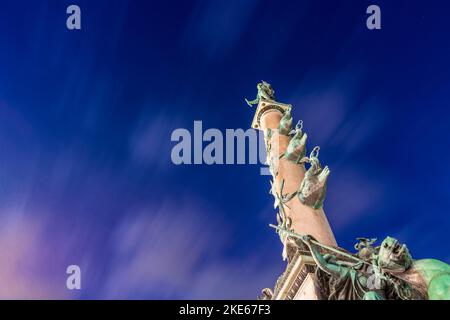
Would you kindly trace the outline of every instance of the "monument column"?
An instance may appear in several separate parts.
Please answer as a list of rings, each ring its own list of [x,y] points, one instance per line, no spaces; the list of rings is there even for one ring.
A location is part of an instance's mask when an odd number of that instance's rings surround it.
[[[278,225],[277,231],[284,246],[283,251],[283,258],[288,260],[286,271],[279,277],[273,291],[268,288],[264,289],[262,298],[279,300],[294,299],[305,300],[309,299],[314,300],[320,299],[321,293],[317,291],[315,273],[316,265],[310,254],[303,244],[283,231],[292,231],[301,235],[310,235],[322,244],[330,246],[338,246],[322,206],[326,192],[326,182],[330,172],[327,166],[323,169],[319,160],[319,147],[313,148],[309,156],[306,156],[306,146],[307,134],[302,131],[302,124],[301,120],[293,129],[291,111],[292,106],[275,101],[274,91],[268,82],[263,81],[257,85],[258,95],[253,101],[245,100],[250,106],[257,105],[256,110],[252,124],[252,128],[264,131],[267,154],[267,160],[272,178],[272,185],[271,192],[275,199],[274,207],[278,209],[277,217]],[[306,171],[305,164],[310,165]]]
[[[291,106],[269,100],[260,99],[252,125],[256,129],[264,130],[266,137],[270,135],[268,143],[272,146],[267,151],[268,158],[275,160],[275,166],[278,169],[272,170],[273,183],[274,191],[280,195],[291,194],[297,192],[305,176],[306,169],[304,163],[296,163],[280,156],[285,153],[292,138],[290,135],[280,134],[279,130],[281,121],[287,110]],[[293,198],[285,203],[284,209],[288,218],[290,218],[293,231],[300,234],[307,234],[312,236],[325,245],[338,246],[326,216],[322,207],[315,209],[307,205],[303,204],[298,196],[294,196]],[[283,183],[283,190],[280,189]]]
[[[278,226],[270,225],[276,229],[284,246],[283,258],[287,260],[286,269],[278,278],[273,289],[264,287],[259,300],[315,300],[330,299],[359,300],[406,300],[429,299],[442,300],[450,297],[440,289],[449,287],[448,272],[441,270],[450,270],[449,265],[433,259],[413,260],[409,254],[407,246],[388,236],[378,248],[374,246],[376,239],[358,238],[359,242],[354,247],[358,252],[353,254],[338,247],[323,208],[326,191],[327,179],[330,171],[326,165],[323,169],[319,160],[319,147],[314,147],[306,157],[306,145],[307,135],[303,131],[303,125],[301,121],[292,129],[292,106],[275,101],[274,91],[268,82],[263,81],[257,85],[258,93],[256,99],[247,102],[250,106],[257,105],[251,128],[264,131],[267,160],[273,180],[271,193],[275,198],[274,207],[278,209],[277,218]],[[429,282],[421,276],[425,271],[431,274],[436,270],[437,277],[428,277]],[[429,268],[426,261],[432,261]],[[448,278],[441,278],[443,274]]]
[[[273,181],[272,194],[276,197],[281,198],[286,195],[298,193],[300,186],[304,180],[306,171],[304,163],[301,159],[294,159],[284,156],[287,150],[289,145],[295,149],[299,141],[292,142],[293,138],[298,139],[295,133],[299,130],[292,130],[292,118],[290,115],[291,105],[280,103],[275,101],[275,93],[271,86],[267,82],[263,81],[257,85],[258,95],[256,99],[252,101],[246,101],[250,105],[258,104],[252,124],[252,128],[263,130],[266,138],[266,142],[267,156],[271,165],[271,170]],[[303,199],[303,204],[298,194],[287,201],[283,203],[279,203],[279,210],[285,212],[286,217],[290,219],[290,228],[297,233],[311,235],[323,244],[336,246],[337,244],[321,204],[312,206]],[[324,196],[326,187],[326,179],[329,172],[327,167],[327,171],[323,182]],[[306,145],[306,134],[304,134],[300,143]],[[306,153],[306,146],[302,149]],[[316,157],[316,164],[320,165]]]

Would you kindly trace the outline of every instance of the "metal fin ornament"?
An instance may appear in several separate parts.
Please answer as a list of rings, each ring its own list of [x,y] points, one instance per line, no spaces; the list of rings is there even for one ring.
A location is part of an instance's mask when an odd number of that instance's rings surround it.
[[[290,131],[290,135],[294,135],[289,143],[286,151],[284,155],[284,158],[294,163],[299,164],[305,161],[306,150],[306,146],[307,134],[302,131],[303,123],[301,120],[296,124],[295,130]]]
[[[310,167],[306,172],[303,181],[302,181],[298,191],[298,196],[300,200],[303,204],[308,206],[314,209],[318,209],[322,208],[326,193],[326,187],[327,181],[330,171],[327,165],[323,170],[318,158],[320,149],[317,145],[312,151],[308,160]]]
[[[280,121],[279,128],[279,134],[282,135],[288,136],[292,129],[292,123],[293,121],[291,113],[291,108],[292,110],[291,104],[287,109]]]

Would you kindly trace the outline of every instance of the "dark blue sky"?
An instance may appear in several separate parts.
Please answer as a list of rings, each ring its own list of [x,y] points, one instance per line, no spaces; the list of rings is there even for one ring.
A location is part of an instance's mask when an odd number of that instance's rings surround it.
[[[394,236],[407,243],[415,258],[434,257],[449,262],[448,235],[450,228],[449,166],[450,80],[449,4],[444,1],[255,1],[1,1],[0,7],[0,267],[0,297],[83,298],[255,298],[262,288],[272,286],[283,269],[280,240],[267,225],[276,221],[267,177],[259,175],[259,165],[173,165],[170,159],[172,131],[178,127],[192,130],[194,120],[203,120],[203,128],[249,128],[254,111],[245,105],[243,97],[254,98],[256,83],[262,79],[272,83],[279,101],[294,104],[294,119],[303,119],[310,146],[321,145],[321,161],[332,169],[325,209],[340,245],[351,250],[357,236],[377,237]],[[65,268],[72,263],[82,267],[82,291],[67,291]],[[378,3],[382,13],[382,30],[371,31],[366,28],[366,7]],[[66,30],[67,5],[79,4],[82,14],[82,31]]]

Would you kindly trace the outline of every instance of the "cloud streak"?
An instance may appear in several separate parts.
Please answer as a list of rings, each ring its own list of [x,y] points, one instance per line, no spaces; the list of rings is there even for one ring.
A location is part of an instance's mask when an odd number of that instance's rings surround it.
[[[113,260],[113,270],[107,280],[104,290],[104,298],[142,298],[146,296],[162,298],[205,299],[245,298],[250,299],[255,298],[264,283],[271,286],[276,277],[276,266],[267,263],[262,252],[255,248],[254,255],[232,259],[223,258],[224,253],[230,248],[231,236],[230,226],[214,215],[214,211],[202,209],[200,205],[190,200],[173,202],[165,201],[163,205],[157,209],[150,207],[142,209],[138,215],[133,215],[123,221],[118,227],[113,237],[112,247],[116,248]]]

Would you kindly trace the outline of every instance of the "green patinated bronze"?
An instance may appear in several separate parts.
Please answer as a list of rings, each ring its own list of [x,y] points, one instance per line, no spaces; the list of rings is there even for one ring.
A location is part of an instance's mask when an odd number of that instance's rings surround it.
[[[377,262],[384,272],[394,275],[407,281],[415,280],[429,300],[450,300],[450,265],[435,259],[429,259],[413,260],[406,245],[398,242],[395,238],[387,237],[381,244],[377,257]]]
[[[358,253],[352,254],[342,249],[324,245],[307,235],[301,235],[293,232],[291,219],[287,216],[285,208],[287,204],[293,197],[298,196],[300,201],[305,205],[315,209],[321,209],[326,193],[326,184],[330,171],[328,167],[322,168],[318,158],[320,147],[315,147],[308,158],[306,154],[306,145],[307,135],[302,130],[302,124],[301,120],[292,131],[292,122],[291,105],[282,116],[278,129],[279,134],[292,137],[285,152],[275,158],[270,156],[272,149],[272,139],[274,132],[270,129],[266,130],[265,141],[268,155],[267,163],[274,178],[278,176],[277,160],[282,157],[296,164],[309,163],[309,167],[297,191],[291,194],[283,194],[284,180],[281,180],[278,193],[272,183],[271,192],[275,199],[274,207],[278,209],[277,218],[278,226],[269,225],[276,229],[283,246],[283,259],[287,258],[287,243],[295,239],[300,243],[302,248],[308,249],[317,266],[316,271],[316,280],[323,299],[390,300],[402,299],[407,300],[423,299],[438,300],[450,300],[450,265],[435,259],[413,260],[406,245],[400,243],[395,238],[387,237],[378,247],[373,246],[377,239],[358,238],[358,243],[354,246]],[[249,106],[257,105],[262,100],[275,101],[275,93],[270,84],[262,80],[257,86],[258,92],[255,99],[251,101],[245,100]],[[273,298],[273,292],[269,290],[263,294],[268,298]]]
[[[328,254],[322,255],[319,251],[316,245],[312,244],[310,236],[305,236],[301,239],[308,247],[315,262],[318,268],[318,272],[316,272],[317,278],[323,282],[322,288],[329,300],[386,300],[386,293],[387,283],[385,279],[381,277],[381,273],[370,273],[370,267],[373,271],[373,266],[363,262],[350,264],[337,260],[336,256]],[[370,282],[377,283],[377,286],[372,286]]]
[[[314,244],[319,246],[330,251],[346,257],[358,262],[366,263],[364,261],[352,255],[340,250],[330,246],[322,244],[319,242],[315,240],[311,239],[310,241]],[[304,236],[294,232],[291,230],[286,229],[281,226],[280,225],[276,226],[272,224],[269,224],[269,226],[277,230],[278,233],[285,233],[289,236],[302,240]]]
[[[414,300],[418,299],[441,300],[450,300],[450,265],[435,259],[413,260],[406,245],[400,243],[392,237],[386,237],[379,247],[373,247],[375,239],[358,238],[359,242],[355,247],[359,252],[355,255],[349,254],[343,250],[321,244],[307,235],[301,235],[277,226],[271,225],[279,232],[298,239],[307,245],[317,266],[316,277],[327,299],[362,300]],[[332,252],[332,254],[326,253],[322,252]]]
[[[280,121],[279,128],[279,134],[287,136],[289,136],[290,133],[292,129],[292,125],[293,121],[291,113],[292,107],[293,106],[289,105],[286,110],[283,116]]]
[[[339,249],[324,245],[308,236],[298,234],[273,225],[270,225],[278,230],[279,233],[283,233],[301,240],[308,247],[313,258],[318,268],[316,274],[316,278],[321,284],[321,289],[325,298],[331,300],[386,300],[385,290],[387,283],[382,277],[380,273],[368,272],[374,268],[371,263]],[[347,258],[351,261],[340,261],[336,259],[336,255],[330,254],[322,254],[318,248],[326,249],[326,251],[334,253],[341,257]],[[372,287],[372,283],[378,284]]]
[[[271,101],[275,99],[275,92],[272,88],[270,84],[262,80],[261,82],[257,84],[257,88],[258,92],[257,91],[257,96],[254,100],[250,101],[246,99],[245,100],[247,104],[251,107],[258,104],[259,103],[261,99]]]
[[[305,162],[309,162],[310,168],[306,172],[303,180],[299,188],[298,192],[298,196],[301,202],[306,205],[314,209],[320,209],[322,206],[325,198],[326,192],[326,187],[327,181],[330,171],[328,167],[322,168],[318,158],[320,147],[316,146],[311,153],[309,158],[304,160]]]
[[[302,131],[303,123],[301,119],[297,124],[294,131],[293,129],[289,134],[293,136],[291,140],[288,145],[287,149],[284,155],[286,159],[294,163],[299,164],[307,161],[306,154],[306,146],[307,134]]]
[[[279,188],[280,192],[277,192],[272,181],[271,184],[271,189],[270,193],[274,196],[275,200],[274,204],[274,208],[278,208],[279,211],[276,216],[278,226],[276,229],[291,231],[292,220],[288,217],[285,208],[287,205],[286,203],[290,201],[295,195],[295,193],[291,194],[283,193],[284,187],[284,179],[282,179]],[[287,260],[287,238],[289,234],[285,232],[277,232],[283,245],[283,249],[282,256],[283,260]]]

